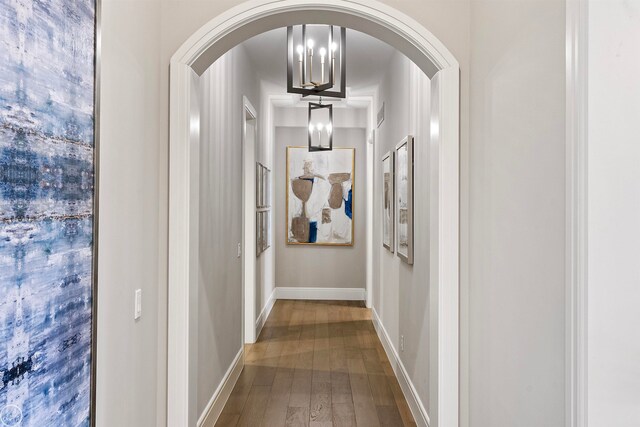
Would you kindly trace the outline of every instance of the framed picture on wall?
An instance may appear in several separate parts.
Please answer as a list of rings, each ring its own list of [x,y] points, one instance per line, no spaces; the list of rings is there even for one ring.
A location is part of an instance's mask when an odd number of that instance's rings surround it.
[[[413,156],[414,150],[414,138],[411,136],[407,136],[396,146],[395,157],[395,161],[396,165],[395,169],[396,177],[395,193],[396,253],[403,261],[411,265],[413,264],[414,240],[413,212],[414,190],[413,186],[414,172]]]
[[[264,211],[257,211],[256,214],[256,256],[259,257],[264,250],[264,226],[263,221]]]
[[[263,176],[262,181],[263,207],[271,207],[270,194],[270,170],[266,167],[262,165],[262,172]]]
[[[263,213],[262,221],[263,237],[263,251],[266,251],[270,246],[270,234],[269,229],[270,215],[270,211],[267,210],[261,213]]]
[[[395,165],[394,163],[395,155],[394,151],[390,151],[382,158],[383,190],[383,216],[382,220],[383,242],[383,246],[393,253],[394,251],[394,218],[395,202],[394,197],[395,175]]]
[[[263,202],[262,201],[263,197],[262,194],[262,190],[263,186],[262,181],[263,177],[262,172],[262,165],[258,162],[256,162],[256,176],[255,174],[256,180],[255,188],[256,194],[256,207],[258,208],[262,207]]]
[[[286,174],[286,204],[285,208],[287,229],[286,242],[290,245],[354,246],[354,198],[355,148],[335,148],[331,151],[320,151],[310,152],[307,147],[287,147]]]
[[[256,162],[256,256],[258,257],[266,250],[270,247],[270,208],[271,204],[270,195],[270,190],[271,170],[259,162]]]
[[[256,162],[256,208],[266,208],[271,206],[270,193],[270,187],[271,171],[265,166],[258,162]]]
[[[0,426],[95,426],[95,376],[97,283],[95,250],[97,246],[96,173],[99,144],[96,115],[99,98],[96,82],[98,5],[94,0],[50,0],[46,1],[0,1],[0,196],[0,340],[2,347],[0,354]]]

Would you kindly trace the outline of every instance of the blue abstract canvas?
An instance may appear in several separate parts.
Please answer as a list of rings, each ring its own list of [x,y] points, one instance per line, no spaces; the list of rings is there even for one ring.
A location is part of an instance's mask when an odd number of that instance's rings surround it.
[[[92,267],[93,255],[95,4],[93,0],[0,0],[0,426],[85,426],[90,424],[92,359]]]
[[[307,147],[287,147],[287,174],[286,217],[288,230],[287,245],[325,245],[350,246],[354,245],[353,204],[355,173],[355,148],[335,148],[330,151],[320,151],[310,152]]]

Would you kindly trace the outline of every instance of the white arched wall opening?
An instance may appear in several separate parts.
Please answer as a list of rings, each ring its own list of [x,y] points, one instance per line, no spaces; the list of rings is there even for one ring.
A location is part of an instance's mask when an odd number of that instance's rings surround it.
[[[195,390],[197,372],[189,367],[196,367],[197,314],[194,310],[198,277],[198,243],[199,109],[197,97],[198,77],[216,60],[234,46],[251,37],[272,29],[300,23],[329,23],[361,31],[388,43],[403,53],[432,78],[437,75],[437,105],[431,116],[431,143],[436,145],[438,172],[437,192],[438,232],[437,236],[436,295],[432,307],[437,313],[437,348],[432,354],[438,355],[431,362],[435,378],[437,394],[430,396],[433,424],[443,427],[458,426],[459,293],[459,65],[453,56],[438,39],[415,20],[392,8],[372,0],[252,0],[235,7],[215,18],[192,35],[172,57],[170,67],[170,179],[168,331],[168,427],[194,426],[197,420]]]

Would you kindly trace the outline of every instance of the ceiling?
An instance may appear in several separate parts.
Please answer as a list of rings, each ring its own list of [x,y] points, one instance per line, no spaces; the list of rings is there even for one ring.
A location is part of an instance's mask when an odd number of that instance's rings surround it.
[[[384,72],[395,49],[389,45],[366,34],[348,28],[347,33],[347,86],[352,90],[358,90],[378,84],[384,76]],[[260,78],[286,88],[286,65],[287,61],[286,40],[286,28],[279,28],[258,35],[244,42],[243,44],[254,66],[259,72]]]

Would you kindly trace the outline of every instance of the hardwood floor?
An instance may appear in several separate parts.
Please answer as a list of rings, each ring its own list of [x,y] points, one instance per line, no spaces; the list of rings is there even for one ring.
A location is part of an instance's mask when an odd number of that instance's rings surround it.
[[[361,302],[277,300],[257,342],[246,348],[245,366],[216,425],[223,427],[235,426],[266,427],[292,426],[327,427],[359,427],[416,426],[411,413],[371,321],[370,312]]]

